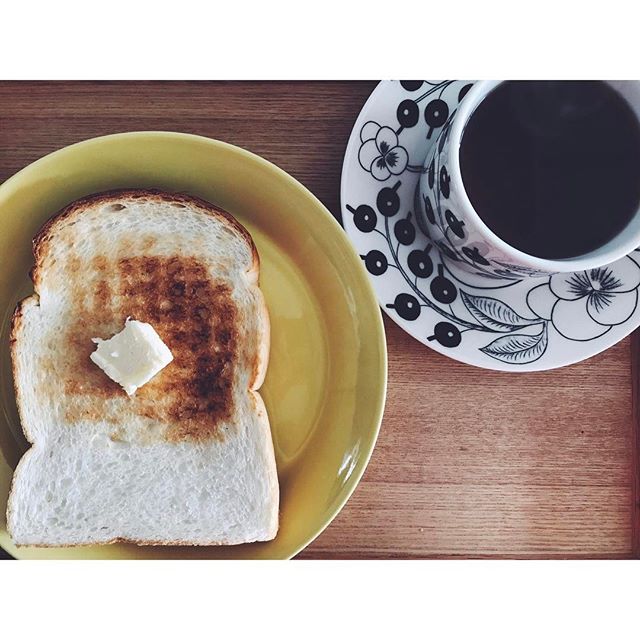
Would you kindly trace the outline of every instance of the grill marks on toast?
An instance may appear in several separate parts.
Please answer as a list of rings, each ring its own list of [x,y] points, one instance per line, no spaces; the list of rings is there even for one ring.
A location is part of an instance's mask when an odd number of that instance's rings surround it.
[[[157,378],[157,389],[149,387],[149,392],[156,391],[166,395],[170,400],[162,412],[174,422],[166,434],[167,440],[202,439],[216,436],[219,424],[232,416],[232,388],[238,341],[235,305],[231,298],[231,290],[228,285],[211,281],[205,268],[196,259],[174,256],[169,258],[151,257],[122,258],[118,263],[121,287],[120,294],[125,303],[120,306],[134,317],[150,322],[166,342],[174,356],[174,361]],[[146,407],[154,418],[156,406]],[[144,387],[139,391],[143,399],[146,395]]]
[[[229,285],[211,279],[205,267],[196,258],[181,256],[129,256],[113,260],[101,254],[93,258],[85,289],[74,292],[84,315],[68,332],[68,341],[74,356],[65,383],[66,392],[78,396],[97,396],[105,399],[118,398],[133,412],[154,422],[169,424],[164,430],[138,434],[136,441],[148,441],[160,436],[169,441],[200,440],[223,437],[219,425],[231,418],[234,409],[232,388],[239,349],[237,311]],[[174,355],[174,361],[130,398],[88,359],[94,348],[90,337],[107,337],[120,330],[127,316],[152,324]],[[76,418],[109,420],[109,402],[102,415],[91,416],[86,403],[79,399]],[[120,431],[113,439],[128,439]]]

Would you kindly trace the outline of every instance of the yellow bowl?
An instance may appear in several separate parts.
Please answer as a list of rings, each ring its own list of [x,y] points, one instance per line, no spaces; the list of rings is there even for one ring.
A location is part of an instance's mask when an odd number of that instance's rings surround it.
[[[26,167],[0,186],[0,413],[0,545],[17,558],[290,558],[311,542],[336,516],[355,488],[369,460],[381,423],[386,387],[386,350],[381,315],[362,263],[334,218],[306,188],[274,165],[240,148],[202,137],[171,132],[138,132],[99,137],[59,150]],[[261,282],[272,321],[271,361],[262,393],[270,416],[282,498],[280,529],[275,541],[227,547],[140,547],[125,544],[63,549],[15,548],[6,531],[5,508],[13,470],[26,445],[20,428],[13,391],[8,344],[8,326],[16,301],[30,293],[31,239],[44,220],[67,203],[86,194],[122,187],[152,187],[187,192],[204,198],[230,211],[252,234],[262,259]]]

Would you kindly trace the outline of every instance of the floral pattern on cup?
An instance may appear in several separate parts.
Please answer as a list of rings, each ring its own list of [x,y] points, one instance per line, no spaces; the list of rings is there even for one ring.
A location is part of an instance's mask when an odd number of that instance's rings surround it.
[[[508,257],[495,247],[489,247],[476,232],[470,231],[464,216],[463,194],[457,192],[446,164],[450,146],[450,133],[458,111],[453,109],[445,120],[439,123],[442,127],[437,137],[437,143],[432,146],[424,164],[426,168],[416,188],[416,215],[420,228],[436,242],[447,247],[456,257],[460,266],[474,272],[481,271],[488,276],[511,280],[526,277],[548,277],[550,271],[541,271],[525,265],[511,264]],[[481,252],[476,246],[480,242],[487,248]],[[466,227],[464,236],[457,232],[461,227]]]
[[[404,172],[408,163],[408,155],[406,149],[399,144],[398,137],[395,131],[387,126],[383,126],[371,121],[363,126],[360,133],[361,145],[358,156],[359,162],[363,169],[371,174],[377,181],[384,181],[392,175],[398,175]]]

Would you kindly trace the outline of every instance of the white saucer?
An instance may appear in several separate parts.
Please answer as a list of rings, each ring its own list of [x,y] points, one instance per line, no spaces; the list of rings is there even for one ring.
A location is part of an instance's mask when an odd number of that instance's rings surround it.
[[[595,270],[535,278],[513,278],[513,265],[505,265],[506,278],[493,278],[481,273],[473,274],[456,267],[456,260],[444,253],[448,248],[433,246],[415,218],[414,196],[423,161],[448,117],[473,83],[468,81],[381,81],[365,104],[351,133],[344,160],[341,187],[342,218],[345,230],[367,266],[380,306],[397,324],[422,343],[457,360],[480,367],[508,371],[530,371],[550,369],[578,362],[611,347],[639,326],[640,249],[609,266]]]

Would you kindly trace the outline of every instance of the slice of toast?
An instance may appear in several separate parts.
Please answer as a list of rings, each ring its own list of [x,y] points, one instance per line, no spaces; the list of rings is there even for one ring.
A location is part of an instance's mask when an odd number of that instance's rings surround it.
[[[149,190],[130,190],[94,195],[72,203],[46,223],[34,240],[34,295],[21,302],[14,315],[11,342],[15,388],[24,433],[32,445],[16,469],[7,509],[8,529],[16,544],[44,546],[83,545],[130,541],[138,544],[205,545],[234,544],[273,539],[278,527],[278,481],[267,413],[258,390],[265,376],[269,350],[269,324],[266,306],[258,285],[259,257],[249,233],[229,214],[198,198]],[[108,338],[122,329],[127,317],[150,323],[173,353],[174,360],[131,397],[89,359],[95,337]]]

